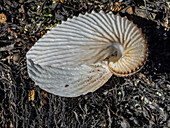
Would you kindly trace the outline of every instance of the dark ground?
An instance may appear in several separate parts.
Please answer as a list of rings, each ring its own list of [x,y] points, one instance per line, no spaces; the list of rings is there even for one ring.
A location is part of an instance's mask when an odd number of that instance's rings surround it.
[[[135,127],[156,128],[166,128],[170,127],[170,101],[169,103],[170,95],[170,33],[167,29],[170,27],[168,18],[170,6],[166,0],[125,0],[120,3],[115,3],[116,0],[98,0],[94,1],[90,0],[85,2],[76,0],[59,0],[15,0],[0,0],[0,14],[5,14],[7,20],[0,20],[0,128],[36,127],[49,128],[55,127],[64,128],[109,128],[116,127],[131,128]],[[126,16],[141,28],[148,42],[149,57],[143,69],[135,75],[124,78],[113,76],[105,85],[95,92],[76,98],[64,98],[53,95],[43,91],[39,87],[35,86],[33,81],[28,77],[25,56],[27,52],[35,42],[53,26],[69,17],[76,16],[80,13],[90,12],[93,10],[98,11],[101,9],[107,12],[112,10],[115,14],[119,12],[121,16]]]

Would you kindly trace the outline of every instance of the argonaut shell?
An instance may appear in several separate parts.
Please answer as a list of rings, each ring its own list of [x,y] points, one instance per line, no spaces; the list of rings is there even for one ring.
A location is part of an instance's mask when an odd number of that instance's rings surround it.
[[[67,97],[75,97],[89,92],[93,92],[99,88],[114,74],[118,76],[126,76],[131,75],[138,71],[143,65],[146,59],[147,53],[147,44],[140,30],[130,21],[125,18],[109,13],[100,12],[98,13],[92,12],[91,14],[79,15],[78,17],[74,17],[53,28],[37,42],[35,44],[27,53],[27,64],[29,76],[35,81],[36,85],[45,90],[56,95]]]

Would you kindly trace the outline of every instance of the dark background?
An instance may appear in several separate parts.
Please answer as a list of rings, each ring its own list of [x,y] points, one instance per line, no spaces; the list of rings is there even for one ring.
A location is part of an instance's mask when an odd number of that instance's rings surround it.
[[[95,0],[97,1],[89,0],[17,0],[0,0],[0,14],[4,14],[6,18],[5,22],[0,19],[0,127],[5,128],[30,127],[34,128],[35,127],[50,128],[54,127],[65,128],[104,128],[121,127],[125,128],[148,127],[156,128],[165,127],[163,128],[170,127],[170,108],[169,104],[170,94],[170,33],[168,29],[170,28],[169,21],[169,7],[167,0]],[[56,96],[48,93],[35,86],[33,81],[28,76],[25,56],[27,52],[35,42],[45,34],[51,28],[57,24],[74,16],[77,16],[81,13],[91,12],[93,10],[98,11],[102,10],[106,12],[112,11],[114,14],[118,14],[122,16],[127,16],[128,19],[133,21],[140,28],[141,28],[148,42],[148,47],[149,55],[146,63],[143,69],[139,72],[132,76],[122,78],[114,76],[102,87],[95,92],[75,98],[65,98]]]

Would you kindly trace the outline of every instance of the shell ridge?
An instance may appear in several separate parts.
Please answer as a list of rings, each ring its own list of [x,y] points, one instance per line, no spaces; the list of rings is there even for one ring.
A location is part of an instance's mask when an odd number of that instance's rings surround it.
[[[104,31],[105,31],[110,38],[110,40],[115,41],[114,37],[112,37],[111,33],[113,33],[112,29],[110,28],[110,24],[106,24],[107,20],[106,21],[103,17],[103,14],[94,14],[98,20],[96,21],[100,27],[102,27]],[[100,22],[100,23],[99,24],[99,22]]]
[[[115,23],[115,19],[114,21],[113,18],[110,16],[114,14],[111,13],[110,15],[110,13],[107,15],[109,20],[111,24],[110,26],[112,29],[112,35],[116,42],[119,42],[119,39],[117,35],[117,31],[115,31],[114,26],[113,22],[114,23]],[[113,33],[116,32],[115,34]]]
[[[124,33],[125,37],[124,39],[127,40],[128,32],[131,26],[130,22],[127,20],[126,21],[125,34]]]
[[[131,21],[130,23],[127,27],[126,31],[125,32],[125,39],[128,43],[131,39],[129,34],[129,30],[130,32],[133,26],[133,23]]]
[[[120,37],[120,31],[119,33],[118,23],[119,25],[118,20],[120,18],[116,18],[119,16],[115,16],[116,17],[115,20],[114,30],[117,31],[117,36]],[[119,41],[120,43],[120,39],[119,37]],[[113,14],[112,17],[114,17],[114,16]]]
[[[95,15],[89,15],[89,17],[95,21],[97,23],[96,30],[102,35],[103,39],[105,38],[106,39],[110,42],[112,42],[112,37],[109,36],[111,35],[108,35],[106,30],[105,30],[101,24],[101,21],[98,19],[97,18]]]
[[[134,34],[136,27],[133,26],[129,32],[128,35],[132,35],[133,32]],[[130,42],[132,39],[132,37],[128,36],[128,39],[130,40],[126,40]]]
[[[137,40],[140,44],[140,41],[144,40],[141,38],[138,38],[136,35],[136,37],[132,39],[128,42],[127,47],[128,48],[133,46],[135,40],[137,43]],[[140,37],[140,35],[138,36]]]
[[[104,29],[102,29],[103,31],[102,32],[100,31],[96,31],[100,29],[99,26],[97,26],[93,24],[94,25],[90,24],[89,24],[85,22],[82,22],[85,24],[89,26],[88,28],[87,26],[87,31],[83,31],[85,32],[89,31],[89,29],[88,31],[89,27],[94,29],[93,30],[91,29],[94,33],[93,34],[95,33],[95,36],[99,37],[103,39],[104,36],[103,33]],[[105,39],[107,42],[107,44],[109,40],[110,42],[110,39],[106,38]],[[79,27],[80,23],[79,25],[78,23],[76,27]],[[86,20],[88,20],[84,17],[80,17],[83,18]],[[94,37],[93,35],[92,40]],[[91,34],[93,33],[88,33]],[[84,25],[83,27],[85,27]],[[100,34],[100,35],[99,36],[99,34]],[[95,39],[96,39],[96,38],[95,37]]]
[[[93,78],[85,84],[89,86],[79,88],[79,90],[82,94],[86,94],[86,93],[89,89],[91,93],[92,92],[100,87],[102,86],[100,85],[104,85],[100,83],[99,85],[99,81],[102,81],[105,76],[106,75],[100,74],[100,77],[99,75],[95,78]],[[108,77],[106,81],[105,79],[104,82],[107,82],[108,79]],[[112,76],[108,76],[109,78]]]
[[[122,35],[122,39],[124,45],[125,40],[124,39],[125,27],[125,23],[127,19],[123,17],[121,17],[121,23],[122,21],[121,25]]]
[[[118,28],[120,36],[120,42],[123,46],[124,41],[123,40],[123,35],[124,37],[123,33],[124,29],[121,29],[122,23],[122,18],[121,17],[117,17],[118,24]]]
[[[110,15],[111,16],[110,19],[112,21],[112,25],[113,31],[117,34],[115,34],[118,40],[118,42],[120,42],[119,35],[118,31],[116,27],[117,25],[116,20],[115,20],[112,18],[116,16],[112,15],[114,14]]]
[[[82,85],[77,83],[81,82],[81,80],[80,81],[77,79],[72,79],[70,82],[70,84],[75,82],[75,80],[77,81],[75,85],[74,83],[74,86],[68,86],[71,88],[68,88],[68,89],[59,84],[55,83],[58,81],[54,81],[56,76],[52,74],[51,76],[55,77],[53,78],[52,78],[46,75],[46,74],[42,76],[43,75],[39,73],[35,76],[37,76],[38,74],[39,78],[34,78],[35,81],[41,84],[40,87],[48,91],[49,93],[49,88],[55,89],[55,91],[51,91],[51,93],[55,94],[57,93],[57,95],[61,93],[63,94],[61,95],[68,97],[66,96],[71,96],[71,97],[73,96],[72,93],[73,93],[77,94],[75,95],[74,96],[78,96],[82,94],[82,92],[85,94],[89,92],[91,87],[92,86],[88,87],[86,87],[92,84],[88,84],[88,82],[90,83],[93,81],[89,81],[88,77],[87,77],[83,78],[87,81],[82,81],[82,83],[85,83]],[[90,77],[94,80],[95,84],[93,84],[97,87],[93,87],[97,89],[99,88],[99,87],[103,85],[104,84],[98,84],[98,80],[100,79],[102,80],[103,79],[99,77],[105,77],[103,76],[108,75],[108,79],[104,80],[104,82],[108,82],[106,81],[111,77],[111,73],[107,72],[106,71],[103,67],[102,69],[104,69],[99,71],[101,71],[100,74],[104,74],[103,73],[106,75],[102,75],[96,76],[96,74],[94,73],[92,73],[92,76],[88,76]],[[64,86],[64,82],[62,82],[62,78],[61,77],[61,82],[59,79],[59,83],[60,81]],[[90,71],[88,68],[88,72],[90,72],[92,68],[90,68]],[[64,95],[62,91],[65,91],[65,93]],[[47,84],[48,86],[48,88],[46,88],[46,86]],[[87,74],[84,76],[88,75],[88,73],[84,73]],[[95,80],[95,78],[96,77],[97,80]],[[83,71],[87,72],[86,70]],[[63,73],[63,72],[64,71],[60,72]],[[48,67],[47,69],[49,70]],[[94,78],[93,75],[95,76]],[[55,85],[57,84],[58,86]],[[51,69],[50,71],[52,71]],[[105,74],[104,72],[105,70]],[[70,77],[69,75],[68,77]],[[50,78],[50,82],[49,80]],[[43,68],[44,70],[44,67]],[[56,72],[56,69],[55,70]],[[84,88],[85,87],[87,88]],[[57,91],[56,90],[57,88]]]

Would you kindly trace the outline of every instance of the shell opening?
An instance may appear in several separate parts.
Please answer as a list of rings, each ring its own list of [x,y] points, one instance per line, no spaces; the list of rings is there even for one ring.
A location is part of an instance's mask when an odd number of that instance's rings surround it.
[[[124,54],[124,50],[123,46],[119,43],[113,43],[112,47],[113,45],[113,54],[111,54],[108,58],[108,63],[113,63],[117,62]],[[111,65],[112,65],[113,64],[111,64]],[[112,66],[112,68],[113,68],[113,67]]]

